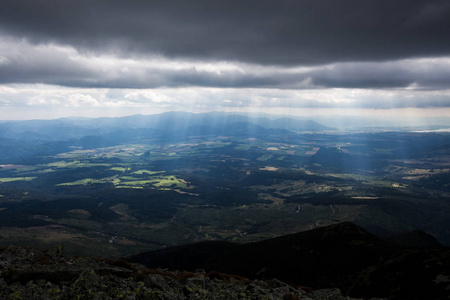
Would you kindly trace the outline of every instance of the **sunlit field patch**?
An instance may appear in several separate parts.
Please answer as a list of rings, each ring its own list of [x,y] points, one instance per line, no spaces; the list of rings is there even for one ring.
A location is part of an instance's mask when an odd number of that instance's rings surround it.
[[[90,178],[84,178],[86,179],[79,180],[72,182],[57,184],[57,186],[66,186],[83,185],[94,184],[98,183],[101,184],[106,182],[103,180],[98,180]]]
[[[278,168],[270,166],[265,166],[264,168],[260,168],[259,170],[268,171],[277,171],[278,169]]]
[[[37,177],[12,177],[8,178],[0,178],[0,183],[7,183],[17,181],[30,181],[36,178]]]
[[[131,174],[142,175],[144,174],[149,175],[155,175],[165,173],[164,171],[155,171],[143,170],[139,170],[134,172]]]
[[[138,177],[129,176],[113,177],[100,179],[86,178],[78,180],[72,182],[60,183],[55,186],[75,186],[80,185],[101,184],[105,184],[110,183],[114,184],[118,188],[123,188],[127,187],[132,188],[142,188],[146,187],[165,188],[163,189],[172,188],[183,189],[187,188],[187,182],[172,175],[165,176],[166,175],[161,175],[157,176],[151,176],[145,179]],[[156,174],[162,174],[162,172],[155,172],[147,171]],[[140,174],[148,174],[147,172],[143,172]],[[11,178],[8,180],[12,181]]]
[[[124,172],[130,170],[130,168],[126,167],[112,167],[111,170],[114,171]]]
[[[125,188],[126,190],[126,188],[133,189],[141,189],[145,188],[142,186],[138,186],[122,185],[117,185],[116,188],[121,189]]]

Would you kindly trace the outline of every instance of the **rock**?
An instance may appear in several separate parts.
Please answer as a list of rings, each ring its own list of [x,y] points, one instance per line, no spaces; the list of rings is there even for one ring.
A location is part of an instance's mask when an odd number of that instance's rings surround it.
[[[154,270],[148,269],[141,265],[127,263],[123,261],[102,259],[67,257],[63,255],[61,248],[52,251],[10,246],[0,249],[0,299],[131,299],[168,299],[172,300],[191,299],[274,299],[283,299],[287,300],[308,299],[338,300],[350,298],[343,297],[338,289],[315,290],[312,294],[276,279],[272,279],[267,281],[255,280],[224,274],[206,274],[202,271],[194,273],[188,272],[171,272],[159,269]]]

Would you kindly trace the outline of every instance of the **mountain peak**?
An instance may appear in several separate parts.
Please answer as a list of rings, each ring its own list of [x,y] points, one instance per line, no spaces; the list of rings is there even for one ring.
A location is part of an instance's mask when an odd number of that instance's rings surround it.
[[[215,272],[207,273],[203,271],[196,272],[172,271],[157,269],[148,269],[141,265],[132,264],[119,260],[97,259],[86,257],[67,257],[62,254],[62,248],[47,250],[9,246],[0,249],[0,299],[7,299],[165,299],[304,299],[332,299],[343,300],[348,298],[342,296],[338,289],[326,289],[314,291],[297,288],[276,279],[261,281],[250,280],[242,277]]]
[[[129,259],[134,262],[143,262],[149,267],[157,267],[177,269],[177,265],[191,271],[198,268],[243,276],[254,279],[264,279],[277,278],[290,284],[308,286],[317,289],[333,286],[340,288],[344,293],[353,297],[389,297],[395,299],[424,299],[431,294],[433,299],[442,299],[437,295],[448,295],[444,286],[434,284],[437,275],[444,271],[449,265],[450,250],[445,248],[425,249],[405,249],[392,246],[355,224],[347,222],[337,224],[257,242],[242,244],[229,243],[220,245],[216,242],[185,245],[181,247],[168,248],[144,253]],[[411,290],[408,282],[416,282],[427,286],[428,290],[424,293]]]

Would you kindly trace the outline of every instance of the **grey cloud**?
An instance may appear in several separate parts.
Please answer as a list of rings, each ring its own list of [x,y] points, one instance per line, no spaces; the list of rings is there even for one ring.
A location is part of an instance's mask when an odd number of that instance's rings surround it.
[[[437,58],[433,59],[423,59],[392,61],[381,63],[344,63],[332,65],[330,67],[319,68],[308,75],[313,78],[316,85],[327,87],[356,88],[406,88],[411,87],[427,89],[447,89],[450,85],[450,59],[446,58]]]
[[[198,89],[159,89],[143,91],[136,90],[124,97],[129,100],[145,103],[146,98],[153,103],[157,102],[161,103],[174,104],[179,107],[194,105],[209,107],[248,107],[273,108],[277,107],[294,108],[341,108],[352,109],[356,108],[371,109],[416,108],[450,108],[450,97],[449,90],[443,93],[436,91],[419,91],[413,94],[403,90],[394,90],[380,91],[338,89],[332,92],[325,89],[320,89],[305,91],[270,89],[258,89],[257,93],[252,89],[228,89],[222,90],[206,88]]]
[[[72,46],[83,51],[106,51],[124,56],[145,56],[151,53],[158,53],[167,57],[238,61],[265,65],[270,64],[287,65],[296,64],[311,65],[350,61],[378,61],[399,59],[411,57],[441,56],[450,54],[450,7],[447,0],[401,0],[395,1],[361,0],[305,0],[301,1],[287,0],[233,0],[219,1],[203,0],[187,1],[183,0],[151,1],[88,0],[66,1],[34,0],[2,0],[0,4],[0,29],[7,34],[23,38],[36,43],[53,42]]]
[[[411,95],[399,94],[395,94],[395,97],[377,98],[369,97],[365,99],[361,99],[356,103],[344,105],[340,107],[355,108],[382,109],[403,108],[446,108],[450,107],[450,97],[447,92],[447,94],[436,94],[425,93],[421,94],[415,94],[412,98]]]
[[[33,46],[25,42],[10,39],[0,40],[0,83],[39,83],[64,84],[76,78],[93,78],[97,73],[69,58],[71,54],[66,50],[62,50],[50,45]]]
[[[377,89],[414,87],[414,89],[447,89],[450,84],[450,58],[434,58],[412,59],[384,62],[359,62],[337,63],[305,68],[290,68],[282,66],[272,66],[266,67],[252,64],[230,63],[224,64],[216,63],[209,65],[205,62],[193,61],[177,61],[158,58],[143,60],[123,59],[112,56],[91,56],[81,53],[70,47],[62,47],[54,45],[34,45],[27,42],[11,40],[0,41],[0,83],[40,83],[76,87],[105,88],[136,88],[187,87],[191,86],[204,87],[301,89],[333,88],[373,88]]]
[[[395,90],[334,89],[296,90],[236,88],[223,89],[219,88],[191,88],[127,89],[86,89],[40,85],[8,85],[0,87],[0,111],[4,114],[8,108],[24,111],[38,109],[63,109],[81,108],[89,109],[96,108],[100,111],[116,107],[125,110],[138,112],[147,109],[158,109],[173,110],[199,108],[205,108],[211,110],[217,110],[223,108],[261,108],[270,110],[274,108],[301,109],[306,108],[333,109],[337,108],[354,109],[429,108],[450,108],[450,90],[442,91],[430,91],[422,90],[411,93],[406,90]]]

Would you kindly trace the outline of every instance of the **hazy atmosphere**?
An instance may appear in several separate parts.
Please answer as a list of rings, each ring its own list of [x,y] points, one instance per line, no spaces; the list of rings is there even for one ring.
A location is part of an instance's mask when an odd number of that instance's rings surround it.
[[[0,299],[335,299],[450,299],[450,0],[381,0],[0,0]]]
[[[450,4],[446,1],[413,1],[301,0],[153,1],[8,1],[2,0],[0,14],[0,119],[56,118],[70,116],[99,117],[157,113],[176,110],[195,112],[221,111],[260,112],[299,115],[354,115],[414,119],[441,116],[440,122],[450,116]]]

